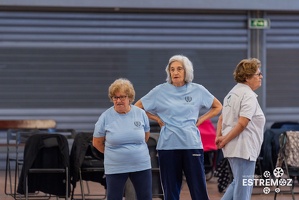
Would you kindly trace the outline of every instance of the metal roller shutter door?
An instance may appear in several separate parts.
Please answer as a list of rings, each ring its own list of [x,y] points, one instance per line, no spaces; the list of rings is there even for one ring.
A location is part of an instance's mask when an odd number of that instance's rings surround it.
[[[221,101],[230,88],[235,84],[232,77],[232,73],[237,63],[247,55],[248,43],[247,12],[228,13],[203,12],[195,14],[135,13],[86,13],[54,12],[1,12],[0,14],[0,83],[0,108],[1,112],[0,118],[52,118],[58,121],[58,127],[65,128],[85,129],[92,126],[102,110],[112,105],[107,96],[108,87],[116,78],[123,77],[130,79],[133,83],[136,91],[136,100],[141,97],[156,85],[165,81],[166,75],[164,70],[169,58],[175,54],[183,54],[189,57],[194,64],[195,76],[194,81],[205,86]]]
[[[299,47],[299,17],[298,13],[268,13],[268,16],[271,20],[271,28],[266,32],[267,36],[267,42],[266,40],[267,48],[267,107],[272,108],[292,107],[294,109],[295,107],[299,108],[299,95],[298,90],[299,80],[298,76],[299,72],[299,65],[298,67],[299,59],[298,53]]]

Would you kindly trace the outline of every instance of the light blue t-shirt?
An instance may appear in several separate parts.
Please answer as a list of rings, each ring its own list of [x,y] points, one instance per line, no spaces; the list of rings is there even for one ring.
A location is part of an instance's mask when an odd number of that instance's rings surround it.
[[[196,125],[199,115],[200,109],[204,107],[209,109],[213,103],[214,97],[206,88],[199,84],[193,83],[188,83],[181,87],[176,87],[169,83],[164,83],[155,87],[147,94],[141,98],[141,101],[145,110],[160,117],[164,121],[165,125],[161,128],[160,135],[157,146],[157,150],[186,149],[203,149],[203,147],[198,128]]]
[[[131,104],[131,109],[128,113],[124,114],[120,114],[115,111],[113,106],[102,113],[95,125],[95,128],[93,136],[96,137],[101,137],[105,136],[105,145],[104,162],[105,174],[114,174],[146,170],[151,168],[150,157],[148,147],[145,141],[145,133],[150,131],[149,121],[145,111]]]

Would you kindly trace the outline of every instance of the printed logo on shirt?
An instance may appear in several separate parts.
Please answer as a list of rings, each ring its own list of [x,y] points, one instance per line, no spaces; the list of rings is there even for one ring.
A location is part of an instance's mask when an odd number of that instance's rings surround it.
[[[232,94],[231,96],[230,94],[226,100],[226,104],[225,107],[228,107],[226,106],[231,107],[230,103],[231,99]]]
[[[192,97],[190,96],[186,96],[185,99],[186,102],[191,102],[192,101]]]
[[[141,122],[140,121],[136,121],[135,120],[134,125],[139,128],[141,126]]]

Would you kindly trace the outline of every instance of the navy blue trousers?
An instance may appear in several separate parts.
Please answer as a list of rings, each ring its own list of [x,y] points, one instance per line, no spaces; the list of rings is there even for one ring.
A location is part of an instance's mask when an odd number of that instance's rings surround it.
[[[107,200],[122,200],[123,198],[125,184],[128,178],[130,178],[135,190],[137,198],[137,200],[152,200],[152,174],[151,169],[150,169],[142,171],[125,173],[117,174],[106,174],[107,192]]]
[[[192,200],[208,200],[209,198],[207,192],[205,175],[204,168],[204,153],[202,149],[188,149],[186,150],[158,150],[160,169],[161,178],[164,195],[164,200],[179,200],[182,183],[183,174],[184,172],[189,189]]]

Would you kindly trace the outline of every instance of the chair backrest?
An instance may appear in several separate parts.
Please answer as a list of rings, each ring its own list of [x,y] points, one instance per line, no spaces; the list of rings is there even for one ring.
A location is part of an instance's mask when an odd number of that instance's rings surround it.
[[[40,134],[35,134],[29,137],[25,145],[24,156],[24,160],[18,187],[18,193],[23,194],[25,193],[26,183],[26,178],[28,175],[28,190],[30,194],[37,191],[41,191],[45,193],[50,194],[61,196],[65,196],[66,190],[70,191],[70,185],[66,189],[66,175],[61,173],[43,173],[42,170],[49,169],[49,170],[60,169],[66,169],[68,172],[69,164],[69,147],[68,142],[65,136],[60,134],[56,134],[38,133]],[[40,170],[40,172],[29,174],[29,170],[36,169]]]
[[[104,155],[100,152],[94,147],[93,146],[91,140],[88,144],[88,145],[81,168],[84,167],[84,168],[93,167],[104,168]]]
[[[84,167],[85,168],[104,168],[104,155],[95,149],[92,145],[93,132],[77,132],[72,147],[70,157],[70,165],[71,183],[75,189],[76,185],[76,182],[79,181],[79,170],[82,171]],[[99,171],[95,169],[93,170],[97,172],[92,173],[94,174],[88,173],[90,174],[86,173],[82,174],[82,179],[85,180],[91,180],[95,182],[98,182],[102,184],[104,181],[102,177],[104,173],[103,171]]]
[[[288,166],[295,167],[299,167],[299,131],[287,131],[283,133],[282,133],[279,139],[280,143],[280,149],[277,162],[277,166],[282,166],[282,163],[285,162]]]
[[[278,121],[280,122],[275,122],[272,124],[270,128],[273,129],[279,129],[284,125],[298,125],[299,123],[294,121]]]
[[[151,162],[152,168],[158,168],[159,166],[158,161],[158,157],[156,148],[157,144],[157,139],[151,136],[150,136],[147,142],[148,147],[149,149],[149,153],[151,158]]]
[[[299,131],[299,124],[286,124],[282,125],[281,129],[293,131]]]
[[[67,154],[62,152],[60,148],[60,145],[64,144],[65,145],[69,143],[65,143],[65,142],[64,138],[61,142],[58,141],[65,137],[62,137],[57,134],[45,135],[48,136],[42,139],[42,144],[43,146],[39,149],[38,150],[37,155],[31,167],[32,168],[64,168],[69,166],[67,165],[69,165],[67,161],[69,157]],[[43,137],[43,135],[38,135],[34,136],[31,136],[36,138],[40,137]],[[68,149],[68,146],[65,147]],[[33,145],[35,144],[30,144]],[[39,145],[41,144],[36,144]]]

